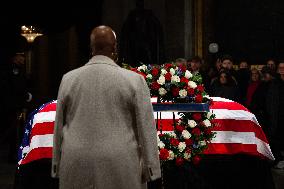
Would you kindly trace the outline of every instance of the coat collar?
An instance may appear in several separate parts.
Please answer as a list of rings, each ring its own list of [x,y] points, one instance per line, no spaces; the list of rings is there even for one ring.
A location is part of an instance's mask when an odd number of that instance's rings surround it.
[[[102,55],[97,55],[95,56],[94,56],[90,59],[88,63],[84,64],[86,65],[99,64],[107,64],[113,66],[119,67],[120,66],[116,64],[113,60],[106,56]]]

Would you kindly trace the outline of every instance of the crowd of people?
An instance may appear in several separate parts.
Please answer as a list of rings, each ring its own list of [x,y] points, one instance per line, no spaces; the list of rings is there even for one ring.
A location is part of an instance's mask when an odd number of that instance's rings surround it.
[[[269,58],[266,63],[259,69],[250,66],[246,60],[241,60],[238,65],[234,65],[233,58],[229,55],[225,55],[217,59],[214,66],[207,69],[205,69],[204,62],[200,57],[196,56],[185,62],[194,75],[198,73],[202,75],[204,84],[207,92],[210,96],[216,96],[226,98],[238,102],[246,107],[254,114],[255,114],[267,137],[276,160],[275,161],[274,168],[284,168],[283,156],[284,146],[284,127],[283,123],[284,119],[284,113],[283,109],[284,105],[284,60],[277,61]],[[180,64],[180,59],[176,59],[176,63]]]

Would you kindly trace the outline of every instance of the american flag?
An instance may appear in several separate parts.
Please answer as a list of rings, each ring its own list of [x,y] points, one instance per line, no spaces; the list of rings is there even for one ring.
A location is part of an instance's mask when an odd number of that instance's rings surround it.
[[[213,100],[213,104],[210,107],[210,111],[216,115],[215,121],[219,124],[212,130],[216,132],[216,136],[211,142],[208,149],[205,152],[205,154],[220,154],[225,155],[242,154],[246,154],[263,158],[274,160],[268,141],[254,114],[251,113],[247,108],[236,102],[226,99],[218,97],[209,97]],[[24,137],[18,153],[18,165],[26,164],[33,161],[46,158],[52,158],[53,137],[53,133],[56,110],[56,101],[52,101],[43,105],[32,113],[29,117],[27,124],[26,122]],[[162,125],[163,132],[173,132],[173,118],[179,119],[178,113],[174,111],[175,117],[174,117],[173,112],[161,112],[159,113],[154,113],[155,119],[158,120],[158,131]],[[156,103],[157,99],[152,97],[152,103]]]

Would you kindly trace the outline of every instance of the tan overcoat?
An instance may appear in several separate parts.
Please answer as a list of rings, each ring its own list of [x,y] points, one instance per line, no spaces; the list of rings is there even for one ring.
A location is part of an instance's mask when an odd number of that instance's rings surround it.
[[[149,90],[143,77],[131,71],[121,68],[108,57],[99,55],[92,58],[87,64],[64,75],[59,88],[54,134],[54,141],[52,165],[52,177],[59,177],[60,189],[83,189],[87,188],[98,189],[139,189],[146,187],[145,181],[153,180],[160,177],[160,165],[158,156],[157,139],[157,134],[154,122],[152,103],[151,105]]]

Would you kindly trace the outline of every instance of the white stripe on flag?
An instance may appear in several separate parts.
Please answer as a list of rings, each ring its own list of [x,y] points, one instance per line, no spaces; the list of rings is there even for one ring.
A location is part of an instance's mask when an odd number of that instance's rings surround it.
[[[227,119],[244,120],[248,120],[252,121],[256,124],[259,125],[259,124],[254,114],[251,113],[247,111],[241,110],[237,110],[219,109],[211,109],[216,116],[216,119]]]
[[[53,134],[47,134],[45,135],[37,135],[33,136],[31,140],[29,152],[30,151],[33,149],[43,147],[53,147]]]
[[[275,160],[274,155],[273,155],[271,150],[269,144],[268,144],[264,142],[258,138],[256,137],[255,139],[257,147],[257,151],[267,157],[272,160]]]
[[[173,119],[173,112],[154,112],[154,117],[156,120],[158,116],[159,119]],[[180,117],[177,112],[174,112],[175,116],[175,119],[179,119]]]
[[[212,139],[211,143],[224,143],[228,144],[232,143],[247,144],[254,144],[257,146],[257,150],[259,153],[272,160],[276,160],[275,159],[270,149],[270,145],[256,137],[255,136],[254,132],[242,132],[224,131],[213,131],[216,132],[216,137]],[[173,131],[164,131],[161,133],[173,133]],[[160,132],[157,132],[157,134],[160,134]]]
[[[213,131],[216,132],[216,137],[212,139],[211,143],[234,143],[251,144],[255,144],[255,133],[253,132],[243,132],[225,131]]]
[[[208,97],[214,101],[223,102],[235,102],[233,101],[232,100],[220,97]]]
[[[254,114],[251,113],[247,111],[241,110],[237,110],[219,109],[209,109],[216,115],[216,119],[225,119],[244,120],[248,120],[253,122],[258,125],[260,125],[259,124]],[[173,119],[173,112],[164,112],[159,113],[155,112],[154,115],[155,119],[159,118],[160,119]],[[177,112],[174,112],[175,114],[175,119],[179,119],[180,117]]]
[[[262,154],[272,160],[274,160],[274,156],[273,155],[268,144],[256,137],[254,132],[243,132],[225,131],[213,131],[216,132],[216,137],[212,139],[211,143],[231,143],[250,144],[255,144],[257,147],[257,151],[261,154]]]
[[[56,111],[50,111],[48,112],[42,112],[35,114],[33,121],[33,123],[32,128],[33,128],[35,124],[39,123],[50,122],[54,122],[56,114]]]

